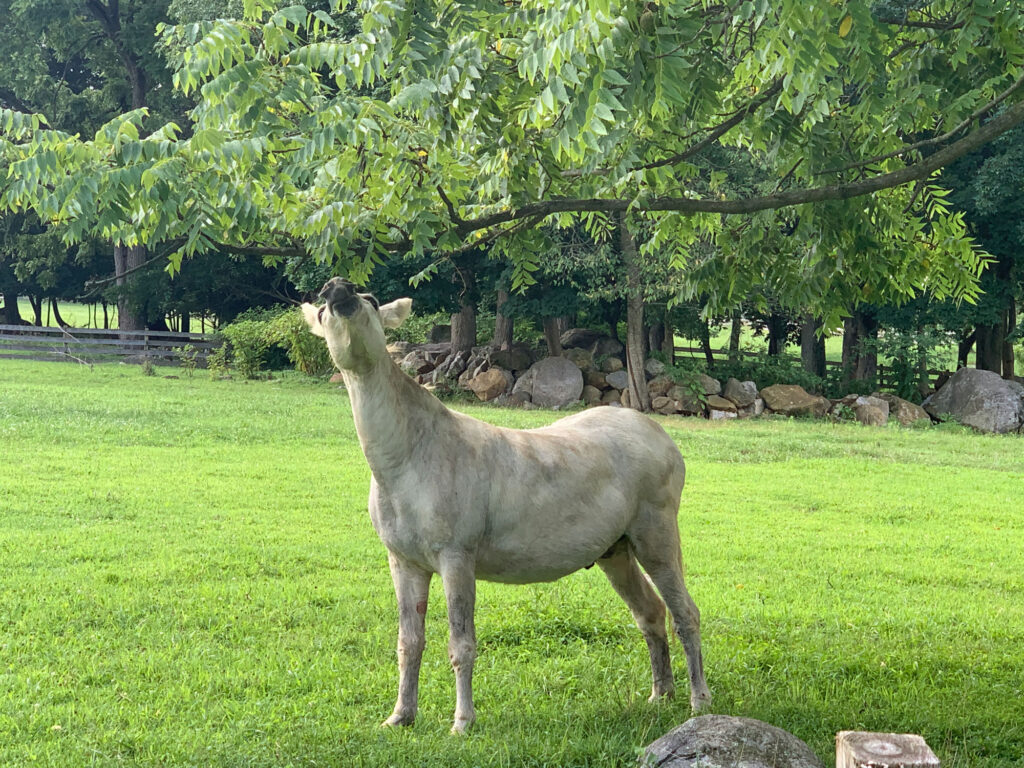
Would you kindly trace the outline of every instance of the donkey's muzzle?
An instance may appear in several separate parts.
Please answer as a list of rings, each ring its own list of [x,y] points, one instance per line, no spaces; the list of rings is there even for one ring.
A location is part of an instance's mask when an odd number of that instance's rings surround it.
[[[335,276],[324,285],[319,294],[319,298],[324,300],[332,314],[347,317],[355,313],[359,306],[359,299],[355,291],[355,285],[349,281]]]

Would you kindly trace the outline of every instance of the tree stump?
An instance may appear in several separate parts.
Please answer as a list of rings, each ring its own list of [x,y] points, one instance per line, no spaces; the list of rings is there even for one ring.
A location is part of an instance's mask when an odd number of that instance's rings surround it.
[[[836,735],[836,768],[939,768],[940,762],[921,736],[912,734],[901,734],[842,731]]]

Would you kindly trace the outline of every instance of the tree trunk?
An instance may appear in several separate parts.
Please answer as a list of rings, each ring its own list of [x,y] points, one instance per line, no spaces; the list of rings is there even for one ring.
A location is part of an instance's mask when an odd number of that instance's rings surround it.
[[[663,326],[664,330],[664,336],[662,344],[662,350],[666,358],[668,365],[675,365],[675,349],[674,330],[671,323],[668,310],[666,309]]]
[[[114,254],[116,284],[123,289],[117,299],[118,317],[118,330],[145,330],[145,320],[135,307],[135,303],[124,290],[130,280],[130,273],[135,271],[144,264],[146,251],[142,246],[127,247],[119,245],[114,245]]]
[[[1002,349],[1003,343],[1002,322],[995,324],[977,325],[975,330],[976,340],[976,356],[975,367],[980,370],[986,370],[1002,374]]]
[[[877,339],[878,325],[873,313],[866,312],[858,309],[844,321],[844,330],[842,360],[844,385],[848,385],[851,380],[870,381],[877,378],[877,350],[874,345],[864,343],[873,339]]]
[[[475,307],[468,303],[463,303],[459,312],[451,315],[451,324],[452,354],[463,352],[468,354],[476,343],[476,314]]]
[[[699,342],[705,358],[707,367],[709,372],[714,368],[715,362],[711,345],[709,323],[705,320],[701,320],[699,327]]]
[[[1016,307],[1015,302],[1011,297],[1004,319],[1004,328],[1002,352],[1002,376],[1006,379],[1013,379],[1015,374],[1015,363],[1013,343],[1006,338],[1015,330],[1017,323]]]
[[[102,301],[103,315],[104,318],[103,323],[103,327],[105,330],[109,329],[109,320],[108,305],[106,301]]]
[[[645,362],[644,307],[642,277],[636,243],[628,226],[625,212],[619,212],[620,247],[627,278],[627,337],[626,346],[627,370],[629,381],[629,406],[637,410],[648,413],[651,409],[651,398],[647,385],[644,367]]]
[[[801,357],[804,369],[817,376],[824,378],[826,373],[825,344],[824,337],[818,333],[821,326],[812,316],[806,316],[801,329]]]
[[[191,326],[190,321],[190,316],[189,312],[185,311],[180,315],[180,319],[179,328],[180,332],[185,334],[190,333]]]
[[[958,354],[957,369],[967,367],[969,355],[971,350],[974,345],[976,338],[976,332],[972,330],[970,333],[964,333],[958,343]]]
[[[30,305],[33,311],[34,317],[34,324],[37,326],[43,326],[43,321],[42,316],[43,298],[41,297],[29,295],[29,299]]]
[[[654,350],[661,351],[664,349],[665,340],[666,336],[664,323],[660,322],[656,322],[649,326],[647,334],[648,340],[648,349],[654,351]]]
[[[740,342],[742,327],[742,314],[740,308],[733,312],[730,332],[728,352],[730,361],[736,361],[739,357]]]
[[[619,335],[618,327],[622,314],[622,303],[619,301],[611,301],[607,314],[609,325],[610,336],[616,340],[621,342]]]
[[[560,340],[562,333],[559,317],[543,317],[543,331],[548,353],[549,356],[556,357],[562,355],[562,348]]]
[[[509,295],[507,291],[498,288],[497,294],[496,311],[495,331],[491,346],[496,349],[503,350],[509,349],[513,342],[514,322],[512,318],[504,314],[503,310],[509,299]]]
[[[59,311],[56,298],[51,297],[49,300],[54,319],[59,327],[69,327],[67,322],[63,319]]]
[[[23,323],[18,306],[18,298],[16,293],[11,293],[5,292],[2,297],[4,302],[4,308],[3,321],[5,324],[16,325]]]
[[[768,356],[776,356],[782,354],[785,350],[788,325],[786,316],[780,313],[774,311],[769,315],[768,322]]]

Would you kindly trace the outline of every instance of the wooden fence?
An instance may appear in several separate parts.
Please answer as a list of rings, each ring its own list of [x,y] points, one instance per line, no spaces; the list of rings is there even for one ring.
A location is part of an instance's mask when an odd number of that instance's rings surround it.
[[[731,353],[727,350],[711,348],[712,359],[726,361],[736,356],[740,359],[761,356],[765,353],[741,351]],[[702,361],[706,360],[703,348],[688,346],[675,346],[674,351],[676,357],[684,356],[697,358]],[[878,366],[877,379],[881,387],[894,386],[893,375],[892,371],[887,371],[880,362]],[[825,360],[826,371],[839,371],[842,367],[842,363],[838,361]],[[947,372],[929,369],[927,372],[929,384],[933,384],[940,375]],[[795,362],[800,362],[799,358],[790,354],[782,354],[781,358]]]
[[[194,348],[197,363],[204,365],[208,354],[219,345],[211,335],[186,333],[151,331],[130,331],[42,327],[27,325],[0,325],[0,358],[36,360],[64,360],[90,363],[122,359],[129,359],[139,362],[145,359],[155,363],[180,361],[180,353],[187,344]]]

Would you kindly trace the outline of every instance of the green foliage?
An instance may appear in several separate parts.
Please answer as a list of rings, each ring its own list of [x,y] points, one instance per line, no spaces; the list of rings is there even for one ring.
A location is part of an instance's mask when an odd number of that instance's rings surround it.
[[[181,369],[185,371],[186,375],[190,378],[193,377],[198,361],[198,350],[193,344],[187,344],[178,350],[177,355]]]
[[[145,358],[142,362],[140,368],[141,371],[144,376],[155,376],[156,372],[155,367],[153,363],[149,358]]]
[[[420,313],[414,311],[400,327],[392,329],[385,329],[386,337],[389,342],[402,341],[419,344],[426,343],[432,328],[436,325],[444,325],[450,323],[450,315],[444,312],[428,313]]]
[[[312,334],[300,311],[294,307],[286,307],[266,322],[265,335],[270,343],[282,346],[295,369],[309,376],[322,376],[334,370],[334,365],[323,339]]]
[[[948,334],[939,332],[934,328],[923,328],[919,330],[890,329],[881,333],[877,339],[863,339],[860,344],[865,351],[874,351],[885,366],[891,377],[887,380],[888,388],[900,397],[915,402],[921,402],[922,390],[926,390],[930,382],[928,369],[949,366],[950,339]]]
[[[243,314],[233,322],[221,328],[220,333],[229,345],[231,362],[234,367],[244,378],[253,379],[258,377],[266,364],[266,356],[273,343],[269,333],[270,319],[265,312],[251,311]]]
[[[809,392],[818,393],[825,391],[825,381],[804,369],[800,360],[786,355],[776,355],[772,356],[762,353],[754,355],[748,353],[735,360],[717,361],[711,375],[724,381],[730,377],[743,381],[753,380],[761,388],[777,384],[790,384],[799,385]]]
[[[227,342],[225,340],[209,352],[207,358],[207,369],[211,379],[215,380],[224,378],[229,375],[230,353],[230,348]]]

